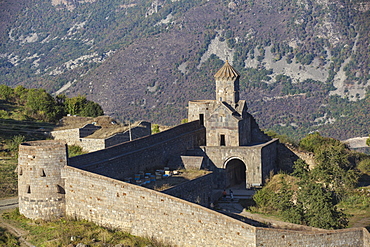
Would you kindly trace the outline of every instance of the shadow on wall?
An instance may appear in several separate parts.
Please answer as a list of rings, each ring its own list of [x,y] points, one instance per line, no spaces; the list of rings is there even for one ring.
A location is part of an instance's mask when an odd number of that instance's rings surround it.
[[[198,146],[186,151],[186,153],[181,156],[177,155],[172,155],[166,165],[172,169],[186,169],[207,170],[213,172],[213,181],[214,189],[221,189],[225,188],[226,184],[225,180],[226,178],[226,170],[217,167],[203,150]]]
[[[279,142],[278,147],[278,151],[277,164],[278,170],[290,172],[294,171],[293,170],[293,168],[294,162],[298,160],[299,158],[298,156],[283,144]]]

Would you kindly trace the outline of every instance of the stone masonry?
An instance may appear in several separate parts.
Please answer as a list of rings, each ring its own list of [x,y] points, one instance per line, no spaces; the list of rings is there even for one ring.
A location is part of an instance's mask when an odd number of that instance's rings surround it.
[[[112,146],[108,148],[68,159],[66,144],[58,141],[40,141],[21,143],[19,151],[18,178],[19,184],[19,209],[27,218],[49,220],[63,216],[88,220],[106,227],[127,231],[135,235],[151,237],[176,246],[245,246],[249,247],[302,246],[329,246],[348,247],[352,246],[367,247],[370,242],[369,232],[363,228],[359,228],[331,231],[322,230],[314,231],[300,231],[273,229],[255,227],[207,208],[212,199],[212,189],[236,185],[246,187],[261,186],[269,173],[276,171],[277,147],[278,140],[272,140],[261,132],[252,116],[248,113],[245,101],[239,100],[239,75],[227,62],[216,75],[216,100],[189,102],[189,123],[183,124],[157,134]],[[161,192],[156,191],[123,181],[141,171],[154,170],[168,165],[173,168],[188,167],[208,170],[212,173]]]
[[[271,171],[276,172],[276,166],[277,140],[272,140],[261,131],[253,118],[247,111],[247,105],[245,100],[239,100],[239,74],[227,61],[224,66],[215,74],[216,86],[216,100],[205,100],[189,101],[188,116],[189,121],[198,120],[205,126],[206,132],[206,141],[205,145],[200,147],[204,153],[206,163],[205,168],[212,170],[219,170],[226,175],[225,183],[222,186],[226,187],[238,184],[244,183],[247,188],[254,186],[261,186]]]
[[[65,189],[64,179],[61,178],[61,169],[67,165],[67,157],[66,144],[56,141],[38,141],[32,142],[22,143],[19,148],[18,169],[17,167],[18,177],[18,184],[19,206],[20,213],[29,218],[40,218],[48,220],[60,217],[65,215]]]
[[[92,138],[88,136],[91,135],[96,131],[100,129],[101,127],[94,124],[87,124],[79,128],[75,128],[59,130],[55,130],[51,132],[51,136],[56,140],[60,140],[64,141],[69,145],[76,145],[82,147],[83,151],[91,152],[104,149],[121,143],[125,142],[135,139],[150,135],[151,135],[151,123],[143,121],[134,126],[129,130],[119,133],[113,135],[106,138]]]

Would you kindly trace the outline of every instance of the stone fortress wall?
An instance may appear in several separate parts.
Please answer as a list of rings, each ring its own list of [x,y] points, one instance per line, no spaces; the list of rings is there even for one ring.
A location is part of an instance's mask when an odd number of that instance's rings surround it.
[[[66,180],[66,214],[70,216],[88,220],[107,227],[122,229],[136,235],[153,237],[178,246],[255,246],[255,228],[242,222],[193,203],[162,193],[88,172],[72,167],[66,167],[63,175]]]
[[[323,230],[317,231],[298,231],[262,228],[252,226],[197,204],[197,198],[190,199],[187,195],[193,196],[191,190],[194,186],[194,181],[200,189],[211,182],[213,173],[196,180],[186,183],[164,192],[159,192],[114,179],[123,175],[110,176],[115,174],[114,169],[120,167],[124,170],[128,165],[124,163],[121,167],[118,162],[109,167],[109,157],[116,157],[124,145],[128,151],[123,155],[130,160],[132,155],[136,155],[155,152],[159,159],[153,163],[152,157],[146,159],[147,164],[137,169],[147,168],[151,165],[155,166],[171,153],[173,143],[181,143],[182,138],[194,140],[196,144],[201,143],[205,132],[198,121],[178,126],[174,130],[155,135],[99,151],[69,159],[68,164],[62,168],[66,163],[66,146],[56,141],[44,141],[23,143],[20,147],[20,151],[18,172],[20,184],[20,206],[22,214],[30,218],[39,218],[63,215],[91,221],[103,226],[121,229],[140,236],[149,236],[179,246],[361,246],[369,246],[370,238],[368,231],[362,228],[349,229],[330,231]],[[199,197],[208,197],[208,187],[198,190]],[[48,184],[60,184],[63,190],[53,189]],[[162,149],[167,151],[165,156],[157,152]],[[28,180],[31,185],[29,192],[25,186]],[[175,197],[184,190],[182,197],[186,200]],[[95,165],[88,165],[94,161],[100,161]],[[182,150],[192,147],[185,145]],[[207,205],[204,200],[200,204]]]
[[[200,125],[199,121],[195,121],[189,123],[183,124],[162,132],[149,136],[137,139],[133,141],[121,144],[102,150],[70,158],[68,161],[68,165],[117,179],[123,180],[128,177],[132,176],[140,171],[144,171],[155,168],[159,169],[167,166],[171,166],[171,157],[180,156],[184,154],[188,150],[203,144],[205,140],[205,132],[204,127]],[[172,164],[172,169],[176,169],[182,164]]]
[[[137,126],[132,127],[130,131],[128,130],[124,132],[115,134],[107,138],[86,138],[102,127],[91,124],[87,124],[81,128],[76,128],[61,130],[52,131],[51,136],[56,140],[61,140],[65,141],[69,145],[76,145],[82,147],[86,152],[91,152],[104,149],[121,143],[130,141],[130,134],[132,139],[136,139],[141,137],[151,135],[151,124],[145,121],[141,121]]]
[[[256,246],[298,246],[300,247],[307,246],[305,247],[320,246],[326,247],[331,246],[362,247],[368,247],[369,239],[369,232],[364,228],[358,228],[335,230],[311,231],[297,231],[276,229],[256,228]]]
[[[189,102],[189,123],[183,124],[157,134],[112,146],[105,149],[67,159],[66,145],[56,141],[42,141],[22,143],[20,147],[18,170],[20,212],[32,219],[49,219],[60,216],[67,216],[91,221],[106,227],[122,229],[136,235],[153,237],[170,244],[181,246],[327,246],[357,246],[362,247],[369,246],[370,239],[368,231],[363,228],[357,228],[332,231],[307,229],[300,231],[256,227],[207,208],[214,199],[212,194],[214,188],[223,189],[229,186],[256,187],[261,186],[270,172],[277,171],[278,140],[267,137],[259,128],[253,117],[248,113],[245,101],[239,99],[239,75],[227,61],[224,66],[215,74],[216,84],[216,100]],[[154,191],[140,186],[125,182],[139,172],[151,172],[164,167],[170,167],[174,169],[181,167],[194,167],[208,169],[211,173],[161,192]],[[90,125],[77,133],[83,136],[93,132],[96,126]]]
[[[190,202],[191,202],[207,207],[213,202],[217,200],[220,194],[218,193],[213,194],[214,184],[214,174],[212,173],[186,182],[165,190],[161,192]]]
[[[109,178],[71,167],[67,167],[63,174],[66,180],[66,214],[73,217],[88,220],[107,227],[118,228],[140,236],[151,236],[166,242],[179,246],[269,246],[273,247],[280,246],[294,246],[298,247],[307,246],[351,246],[366,247],[369,242],[369,234],[364,228],[357,228],[340,230],[302,231],[285,230],[256,227],[247,224],[209,209],[164,193],[154,191],[138,186]]]

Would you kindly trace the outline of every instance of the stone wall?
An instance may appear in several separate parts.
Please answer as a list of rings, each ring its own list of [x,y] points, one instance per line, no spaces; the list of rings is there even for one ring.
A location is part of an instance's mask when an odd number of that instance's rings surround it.
[[[71,217],[88,220],[109,228],[121,229],[135,235],[152,237],[173,245],[180,246],[260,246],[268,247],[283,246],[299,247],[324,246],[349,247],[355,246],[362,247],[369,247],[369,232],[363,228],[346,229],[342,230],[298,231],[254,227],[209,209],[169,195],[142,187],[109,178],[72,167],[66,166],[61,174],[65,178],[66,194],[66,214]]]
[[[269,178],[271,171],[276,174],[277,170],[276,164],[277,162],[277,154],[278,146],[279,142],[278,139],[272,139],[274,140],[267,142],[264,146],[263,145],[261,157],[262,155],[262,178],[263,184],[268,176]]]
[[[51,136],[56,140],[60,140],[64,141],[69,145],[79,145],[79,140],[80,132],[79,128],[74,128],[76,129],[72,129],[53,131],[51,132]]]
[[[245,133],[239,133],[239,121],[245,121],[234,117],[231,112],[226,106],[222,105],[221,107],[219,106],[215,109],[213,111],[209,118],[205,122],[205,126],[207,130],[207,137],[206,135],[207,146],[238,146],[242,143],[239,143],[240,139],[239,140],[239,135],[243,135]],[[221,136],[223,136],[224,140],[221,140]]]
[[[61,140],[65,141],[69,145],[76,145],[82,147],[84,151],[91,152],[104,149],[124,142],[130,141],[130,131],[126,131],[122,133],[118,133],[108,138],[84,138],[92,134],[97,130],[101,128],[100,126],[96,126],[92,124],[88,124],[81,128],[77,128],[64,130],[51,131],[51,136],[56,140]],[[131,138],[135,139],[146,136],[151,135],[151,124],[143,120],[139,125],[132,128],[131,131]]]
[[[252,144],[257,144],[267,142],[267,141],[271,140],[271,138],[263,132],[262,132],[257,123],[254,117],[248,113],[249,116],[251,120],[251,136]]]
[[[97,130],[101,128],[101,126],[97,126],[93,124],[87,124],[81,128],[79,128],[79,136],[75,138],[84,138],[92,134]]]
[[[147,137],[138,139],[130,142],[121,144],[102,150],[87,154],[74,157],[69,160],[69,165],[93,172],[113,178],[122,180],[128,177],[132,177],[140,171],[145,171],[162,168],[168,165],[172,156],[180,156],[186,153],[187,150],[203,144],[205,139],[205,128],[199,124],[199,121],[193,121]]]
[[[23,143],[19,146],[18,169],[18,185],[19,207],[20,213],[31,219],[43,219],[48,220],[63,216],[65,211],[64,182],[61,178],[61,170],[67,163],[67,153],[65,144],[57,141],[36,141]]]
[[[225,169],[228,161],[232,159],[239,159],[245,164],[246,168],[246,177],[247,187],[252,186],[261,186],[264,182],[264,176],[267,176],[271,170],[275,171],[275,161],[277,154],[276,146],[278,141],[279,140],[275,139],[263,144],[251,146],[229,147],[221,146],[223,147],[216,147],[202,146],[201,148],[206,154],[209,159],[206,168],[212,170],[216,168],[220,168]],[[261,174],[261,169],[263,170]]]
[[[361,228],[363,229],[363,242],[364,242],[363,246],[365,247],[370,246],[370,235],[369,230],[368,232],[365,228]]]
[[[181,156],[181,165],[186,169],[202,169],[203,160],[203,156],[185,156]],[[201,154],[203,155],[203,153]]]
[[[186,182],[172,188],[162,191],[162,193],[168,194],[184,200],[202,205],[207,207],[217,198],[212,198],[213,182],[213,174],[211,173],[193,180]]]
[[[91,125],[93,124],[89,124],[82,128],[78,128],[63,130],[51,131],[51,135],[55,140],[59,140],[64,141],[69,145],[76,145],[81,147],[85,151],[90,152],[103,149],[105,148],[105,139],[100,139],[82,138],[85,137],[91,134],[98,129],[97,126]]]
[[[105,143],[105,139],[101,139],[85,138],[80,138],[76,143],[75,145],[77,145],[81,147],[84,151],[89,152],[93,152],[99,150],[105,149],[106,148]]]
[[[243,246],[250,247],[255,246],[255,228],[247,224],[193,203],[188,202],[166,194],[131,184],[112,179],[68,166],[63,171],[66,187],[66,215],[76,218],[85,219],[107,227],[122,229],[135,235],[152,237],[177,246],[233,246]]]
[[[142,137],[151,135],[151,126],[150,122],[142,121],[139,125],[134,127],[129,131],[124,131],[126,132],[116,134],[110,137],[105,139],[105,146],[104,148],[110,147],[124,142],[130,141],[130,131],[131,133],[131,140],[134,140]]]
[[[258,185],[262,184],[260,169],[262,164],[261,155],[262,146],[253,146],[229,147],[210,147],[201,147],[204,151],[212,164],[208,164],[209,167],[205,167],[211,170],[215,170],[217,168],[226,169],[227,162],[232,159],[239,159],[245,164],[246,168],[246,181],[247,185],[258,184]],[[224,178],[220,180],[225,180]]]
[[[366,247],[364,240],[364,228],[358,228],[350,229],[314,232],[303,231],[299,231],[283,230],[276,229],[256,228],[256,246],[272,247],[281,246],[303,247],[320,246],[350,247],[358,246],[359,247]]]

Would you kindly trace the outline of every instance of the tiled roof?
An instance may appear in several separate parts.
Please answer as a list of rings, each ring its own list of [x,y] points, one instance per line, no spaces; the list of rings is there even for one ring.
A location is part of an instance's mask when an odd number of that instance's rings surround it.
[[[226,62],[223,66],[214,76],[215,78],[226,79],[234,79],[238,77],[239,77],[239,73],[230,65],[228,61],[226,61]]]

